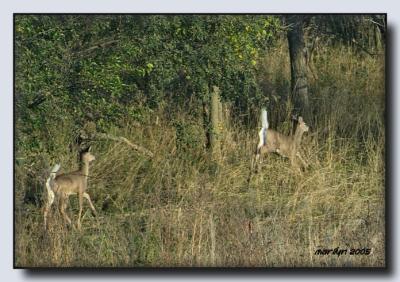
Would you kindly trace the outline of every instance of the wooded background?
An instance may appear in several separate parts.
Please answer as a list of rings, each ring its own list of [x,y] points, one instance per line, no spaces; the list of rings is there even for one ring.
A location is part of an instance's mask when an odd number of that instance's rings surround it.
[[[16,266],[384,266],[385,70],[386,22],[385,15],[70,15],[16,15],[14,19],[15,93],[15,164]],[[64,226],[57,212],[53,211],[52,229],[46,234],[42,229],[41,207],[45,198],[44,183],[53,164],[60,163],[65,172],[75,168],[80,147],[93,145],[95,157],[88,189],[102,215],[96,219],[87,214],[82,232]],[[268,108],[270,127],[287,134],[293,131],[290,115],[299,113],[312,128],[303,148],[311,168],[301,175],[294,173],[287,161],[276,156],[269,157],[262,172],[248,180],[251,158],[258,140],[259,116],[261,107]],[[318,246],[340,246],[351,248],[374,247],[374,255],[334,258],[311,255]],[[71,215],[76,215],[77,203],[71,198]]]

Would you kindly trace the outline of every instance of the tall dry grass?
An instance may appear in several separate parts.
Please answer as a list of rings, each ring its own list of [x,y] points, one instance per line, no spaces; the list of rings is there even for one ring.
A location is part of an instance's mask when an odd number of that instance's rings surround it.
[[[58,161],[64,170],[76,168],[76,157],[67,150],[72,137],[65,134],[74,122],[66,120],[48,129],[56,144],[52,153],[30,154],[17,150],[15,173],[15,265],[19,267],[48,266],[109,267],[170,266],[221,266],[298,267],[339,266],[360,267],[385,265],[385,194],[384,57],[359,56],[345,47],[319,50],[313,62],[319,78],[311,79],[311,96],[314,109],[311,132],[305,136],[303,152],[310,166],[303,174],[293,170],[287,160],[275,155],[268,156],[259,172],[248,181],[251,156],[257,141],[257,132],[248,132],[233,126],[230,130],[229,141],[224,144],[221,159],[215,160],[200,146],[180,146],[181,139],[174,123],[167,118],[161,109],[157,114],[160,118],[157,125],[151,118],[141,125],[126,120],[126,127],[110,129],[111,134],[124,136],[156,153],[152,160],[144,157],[122,144],[104,141],[95,143],[92,149],[97,158],[91,168],[88,190],[99,213],[99,218],[92,217],[86,205],[81,231],[64,226],[60,214],[54,209],[49,220],[49,231],[44,233],[41,209],[44,182],[51,164]],[[266,56],[262,84],[276,96],[271,100],[270,109],[271,126],[288,134],[290,130],[288,92],[290,77],[285,46],[279,46]],[[314,255],[317,249],[371,248],[370,255]],[[201,132],[201,122],[183,111],[177,116],[191,133]],[[69,212],[75,221],[78,207],[76,197],[71,197]]]

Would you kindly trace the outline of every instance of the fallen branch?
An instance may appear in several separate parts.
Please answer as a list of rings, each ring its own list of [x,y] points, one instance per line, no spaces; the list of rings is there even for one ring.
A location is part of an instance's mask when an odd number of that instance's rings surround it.
[[[123,142],[132,148],[136,151],[142,154],[152,158],[154,155],[151,151],[145,148],[135,144],[126,138],[121,136],[114,136],[109,134],[94,132],[89,136],[81,134],[81,138],[84,139],[102,139]]]

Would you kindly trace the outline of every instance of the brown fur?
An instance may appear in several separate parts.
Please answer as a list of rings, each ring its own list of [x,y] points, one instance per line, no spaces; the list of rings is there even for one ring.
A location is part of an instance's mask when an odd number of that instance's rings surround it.
[[[83,208],[83,198],[87,199],[92,210],[95,215],[97,214],[95,209],[92,203],[89,195],[86,191],[87,187],[87,182],[89,174],[89,163],[96,159],[90,152],[86,152],[81,155],[81,167],[79,170],[72,172],[58,175],[54,179],[50,179],[50,186],[55,195],[60,201],[60,211],[64,218],[64,220],[71,224],[71,221],[65,211],[67,204],[69,196],[77,194],[79,198],[79,205],[78,228],[81,229],[81,216]],[[46,228],[47,216],[48,212],[52,204],[52,201],[48,201],[44,210],[45,226]]]
[[[276,131],[271,129],[267,129],[266,140],[265,144],[257,149],[256,154],[256,162],[259,160],[260,156],[270,153],[277,153],[282,156],[289,158],[293,166],[298,166],[297,160],[300,160],[305,167],[306,164],[300,155],[299,151],[302,135],[310,129],[303,121],[302,117],[299,117],[298,121],[298,125],[294,135],[288,136],[282,134]]]

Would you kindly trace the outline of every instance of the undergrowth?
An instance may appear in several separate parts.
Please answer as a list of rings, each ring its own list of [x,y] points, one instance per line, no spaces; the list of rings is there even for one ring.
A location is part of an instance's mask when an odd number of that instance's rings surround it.
[[[384,232],[385,188],[384,57],[360,56],[345,48],[331,48],[319,51],[312,61],[319,77],[310,77],[310,96],[313,107],[312,120],[306,121],[312,128],[303,138],[303,152],[310,166],[302,174],[292,169],[288,161],[276,155],[266,157],[259,173],[250,174],[251,159],[257,140],[257,133],[231,124],[229,142],[224,142],[221,159],[213,159],[199,141],[202,137],[202,119],[197,120],[182,109],[172,121],[162,108],[155,112],[157,121],[149,116],[143,123],[131,122],[128,117],[123,127],[110,128],[108,133],[125,137],[155,153],[153,158],[145,157],[123,144],[112,141],[99,141],[94,143],[92,150],[96,158],[90,169],[88,191],[99,214],[97,218],[92,216],[86,204],[82,231],[64,225],[59,212],[54,207],[49,220],[49,231],[43,231],[42,207],[44,199],[44,183],[51,165],[60,162],[64,172],[77,168],[76,154],[70,147],[74,137],[67,134],[74,124],[73,120],[62,119],[46,130],[54,143],[52,150],[44,149],[39,152],[27,152],[16,148],[15,184],[15,265],[21,267],[46,266],[69,267],[123,267],[224,266],[294,267],[341,266],[385,266]],[[265,90],[270,89],[276,97],[270,101],[269,114],[271,126],[289,135],[290,130],[288,97],[290,72],[285,46],[279,46],[266,56],[260,79]],[[315,255],[318,249],[371,249],[370,255]],[[75,224],[78,210],[77,197],[70,197],[69,213]]]

